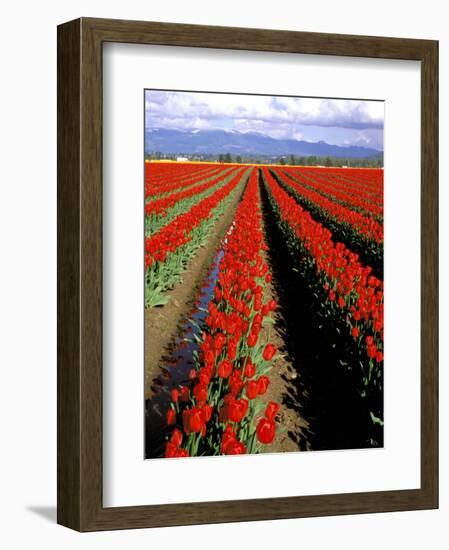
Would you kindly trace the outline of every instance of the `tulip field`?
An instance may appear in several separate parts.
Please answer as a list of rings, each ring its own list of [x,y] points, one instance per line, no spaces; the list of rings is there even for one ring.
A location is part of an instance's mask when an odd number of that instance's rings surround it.
[[[145,370],[146,458],[166,458],[378,447],[383,447],[383,352],[384,348],[383,223],[383,169],[377,169],[173,162],[146,162],[145,167]]]

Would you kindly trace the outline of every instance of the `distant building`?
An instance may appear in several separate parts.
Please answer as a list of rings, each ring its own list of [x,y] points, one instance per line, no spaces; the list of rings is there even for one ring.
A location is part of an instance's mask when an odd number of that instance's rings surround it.
[[[175,159],[179,162],[184,162],[188,161],[188,158],[186,157],[178,157]]]

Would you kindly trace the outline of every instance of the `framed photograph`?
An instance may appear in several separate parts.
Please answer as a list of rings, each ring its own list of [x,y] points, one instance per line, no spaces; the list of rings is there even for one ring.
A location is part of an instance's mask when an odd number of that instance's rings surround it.
[[[437,508],[438,502],[438,45],[435,41],[81,18],[58,26],[58,523],[82,531],[273,519]]]

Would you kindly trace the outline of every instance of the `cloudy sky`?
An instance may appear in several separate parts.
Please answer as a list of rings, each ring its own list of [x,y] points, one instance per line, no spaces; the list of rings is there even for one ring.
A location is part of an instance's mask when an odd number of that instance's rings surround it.
[[[320,140],[337,145],[357,145],[383,150],[384,102],[375,101],[345,100],[228,94],[187,92],[172,92],[147,90],[145,94],[145,128],[188,129],[221,129],[243,131],[257,131],[275,138],[288,138],[315,142]]]

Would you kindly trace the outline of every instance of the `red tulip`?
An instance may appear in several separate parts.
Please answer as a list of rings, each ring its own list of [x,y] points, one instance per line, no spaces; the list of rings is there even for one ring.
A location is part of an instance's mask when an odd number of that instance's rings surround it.
[[[261,376],[258,380],[259,395],[261,395],[265,394],[267,390],[270,383],[270,382],[269,378],[265,376]]]
[[[276,350],[275,346],[271,344],[267,344],[264,349],[263,354],[263,356],[264,360],[269,361],[272,359],[276,352]]]
[[[172,389],[171,392],[171,398],[174,403],[177,403],[179,398],[179,393],[178,389]]]
[[[183,436],[182,432],[177,428],[175,428],[172,433],[171,437],[170,438],[170,442],[174,444],[177,448],[178,447],[180,446],[182,442]]]
[[[188,435],[193,432],[195,433],[200,432],[204,424],[204,420],[202,412],[200,408],[195,406],[190,409],[183,410],[183,422],[184,432]]]
[[[253,380],[249,380],[246,384],[246,394],[249,400],[250,399],[254,399],[257,397],[259,390],[259,385],[257,381]]]
[[[186,449],[178,448],[176,452],[176,458],[187,457],[189,457],[189,454],[187,450]]]
[[[226,450],[225,454],[230,455],[235,455],[246,454],[246,448],[244,444],[240,441],[234,440],[236,441],[231,441],[227,447],[226,446]]]
[[[207,403],[205,404],[204,404],[202,408],[203,416],[204,420],[206,423],[209,422],[212,416],[213,410],[214,409],[213,405]]]
[[[166,443],[165,452],[165,457],[167,458],[171,458],[175,457],[178,449],[178,446],[173,443],[169,441],[169,442]]]
[[[356,338],[359,336],[359,329],[357,327],[353,327],[351,333],[352,331],[352,335],[355,339]]]
[[[193,389],[193,393],[197,402],[202,402],[206,401],[208,396],[208,392],[207,387],[203,385],[199,383],[195,385]]]
[[[270,444],[274,440],[276,429],[275,422],[266,418],[262,418],[258,423],[256,428],[256,432],[257,438],[261,443],[266,444]]]
[[[248,400],[244,399],[237,399],[233,396],[231,394],[220,411],[221,421],[229,420],[233,422],[239,423],[243,419],[247,412],[248,408]]]
[[[167,425],[171,425],[175,423],[176,419],[176,414],[175,410],[170,408],[167,412],[166,421],[167,419]]]
[[[246,364],[244,368],[244,375],[249,378],[252,378],[255,374],[256,370],[255,366],[252,362],[251,359],[248,358]]]
[[[248,337],[247,339],[247,343],[249,347],[253,347],[255,346],[257,342],[258,336],[251,332]]]
[[[224,334],[222,333],[217,333],[214,338],[214,343],[213,341],[214,348],[217,354],[220,354],[224,345],[226,342],[226,338]]]
[[[228,378],[231,374],[233,369],[233,365],[232,364],[229,360],[225,359],[218,365],[217,373],[219,377],[224,378]]]
[[[268,420],[272,420],[273,421],[276,415],[280,408],[280,406],[277,402],[270,401],[267,406],[265,410],[265,416]]]

